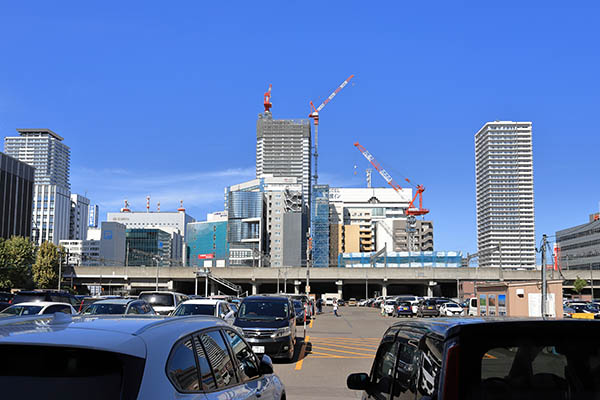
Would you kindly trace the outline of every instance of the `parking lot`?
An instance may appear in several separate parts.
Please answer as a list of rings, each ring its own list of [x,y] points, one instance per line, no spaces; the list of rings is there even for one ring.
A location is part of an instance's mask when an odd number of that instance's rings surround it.
[[[346,389],[346,376],[353,372],[369,372],[379,342],[386,328],[399,320],[395,318],[383,318],[377,308],[347,307],[339,308],[340,317],[334,317],[331,307],[325,307],[322,314],[317,316],[307,328],[307,342],[298,345],[293,363],[276,362],[275,371],[281,378],[285,384],[288,399],[337,399],[360,398],[360,393]],[[303,329],[300,325],[297,332],[298,338],[302,337]]]

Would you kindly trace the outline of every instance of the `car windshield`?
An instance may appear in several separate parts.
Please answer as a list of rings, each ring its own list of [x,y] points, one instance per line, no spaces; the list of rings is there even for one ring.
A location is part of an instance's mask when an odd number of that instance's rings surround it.
[[[301,301],[297,300],[294,300],[293,302],[295,310],[302,310],[304,307]]]
[[[145,300],[153,306],[163,306],[170,307],[174,306],[174,296],[170,294],[166,293],[144,293],[139,296],[139,298]]]
[[[411,306],[411,303],[409,302],[400,302],[399,305],[402,306]]]
[[[88,306],[82,313],[83,314],[99,315],[100,314],[125,314],[126,309],[126,305],[122,304],[99,303],[95,303]]]
[[[211,304],[180,304],[177,308],[173,314],[177,316],[190,315],[204,315],[215,316],[215,305]]]
[[[289,317],[288,302],[270,301],[243,301],[240,307],[239,318],[246,319],[260,319],[264,320],[273,319],[284,319]]]
[[[31,302],[46,301],[46,295],[44,294],[30,293],[17,293],[13,300],[13,303],[16,304],[24,302]]]
[[[448,302],[450,303],[445,303],[446,308],[462,308],[459,304],[453,303]]]
[[[396,302],[393,300],[387,300],[386,303],[386,305],[395,305]]]
[[[24,305],[26,306],[20,305],[16,305],[7,308],[1,312],[1,314],[16,315],[20,316],[23,315],[36,315],[41,311],[43,307],[42,306]]]

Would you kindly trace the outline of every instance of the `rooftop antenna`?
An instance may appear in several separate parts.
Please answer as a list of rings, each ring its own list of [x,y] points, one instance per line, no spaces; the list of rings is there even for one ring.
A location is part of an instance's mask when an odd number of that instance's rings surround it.
[[[124,202],[124,206],[121,210],[121,212],[131,212],[131,210],[129,208],[129,204],[127,199],[125,199]]]
[[[157,204],[157,212],[160,212],[160,201],[158,201]]]
[[[149,212],[150,206],[150,197],[149,194],[146,198],[147,202],[146,206],[147,210],[147,212]]]
[[[180,212],[185,212],[185,208],[183,206],[183,200],[180,200],[180,209],[179,207],[177,211]]]

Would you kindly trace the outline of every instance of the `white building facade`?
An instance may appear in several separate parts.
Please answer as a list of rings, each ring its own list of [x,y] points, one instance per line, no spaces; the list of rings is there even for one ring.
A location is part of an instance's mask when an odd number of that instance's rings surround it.
[[[65,248],[68,256],[68,265],[79,266],[97,266],[102,265],[100,253],[101,242],[97,240],[62,240],[58,243]]]
[[[71,200],[70,216],[69,239],[72,240],[87,240],[88,218],[90,200],[87,198],[78,194],[71,194],[70,198]]]
[[[70,185],[69,181],[70,163],[70,148],[64,144],[61,136],[48,129],[17,129],[19,136],[5,138],[5,153],[34,167],[34,190],[32,220],[32,240],[39,245],[46,240],[58,245],[61,240],[69,239],[70,200]]]
[[[475,135],[477,225],[478,237],[479,266],[484,267],[523,268],[535,268],[535,242],[532,129],[532,122],[495,121],[486,123]]]

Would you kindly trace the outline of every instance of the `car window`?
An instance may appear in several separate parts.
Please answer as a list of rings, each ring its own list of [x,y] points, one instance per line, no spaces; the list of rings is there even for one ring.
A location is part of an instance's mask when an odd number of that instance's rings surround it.
[[[204,391],[214,391],[217,387],[213,372],[206,356],[206,353],[202,345],[198,336],[197,335],[193,337],[195,346],[198,364],[200,371],[200,376],[202,387]]]
[[[42,309],[42,306],[26,306],[17,305],[9,307],[2,311],[2,314],[19,315],[35,315],[39,313]]]
[[[179,391],[186,392],[190,392],[199,391],[199,383],[193,344],[191,338],[188,338],[183,341],[177,343],[172,351],[167,364],[167,374],[172,383]]]
[[[378,349],[373,368],[371,379],[373,391],[373,396],[378,399],[388,399],[391,392],[394,375],[394,370],[396,362],[398,346],[397,342],[392,342],[388,341],[382,343]]]
[[[137,304],[133,303],[134,304],[130,304],[127,310],[127,314],[140,314],[140,311]]]
[[[126,306],[123,304],[98,303],[97,303],[93,303],[84,310],[82,314],[90,314],[94,315],[103,314],[124,314],[126,310]]]
[[[170,307],[174,306],[174,296],[169,293],[144,293],[139,296],[140,299],[145,301],[154,306],[165,306]]]
[[[191,304],[180,304],[177,308],[173,314],[177,316],[190,315],[204,315],[215,316],[215,306],[211,304]]]
[[[420,362],[419,369],[418,390],[421,395],[434,397],[437,389],[439,379],[439,375],[441,367],[442,347],[441,342],[436,339],[427,336],[422,342],[422,346],[420,348]]]
[[[65,305],[53,305],[48,307],[44,310],[43,314],[53,314],[59,312],[61,312],[67,314],[71,314],[71,308]]]
[[[227,303],[221,303],[221,313],[225,315],[227,315],[230,311],[229,307],[228,307]]]
[[[235,374],[234,364],[230,356],[226,345],[219,331],[212,331],[200,334],[200,340],[206,352],[209,356],[209,361],[216,380],[217,386],[219,388],[226,387],[237,383],[237,378]]]
[[[245,382],[253,379],[259,376],[258,361],[255,355],[250,348],[239,335],[232,331],[225,330],[225,336],[228,340],[234,356],[237,360],[239,365],[238,373],[241,379]]]

